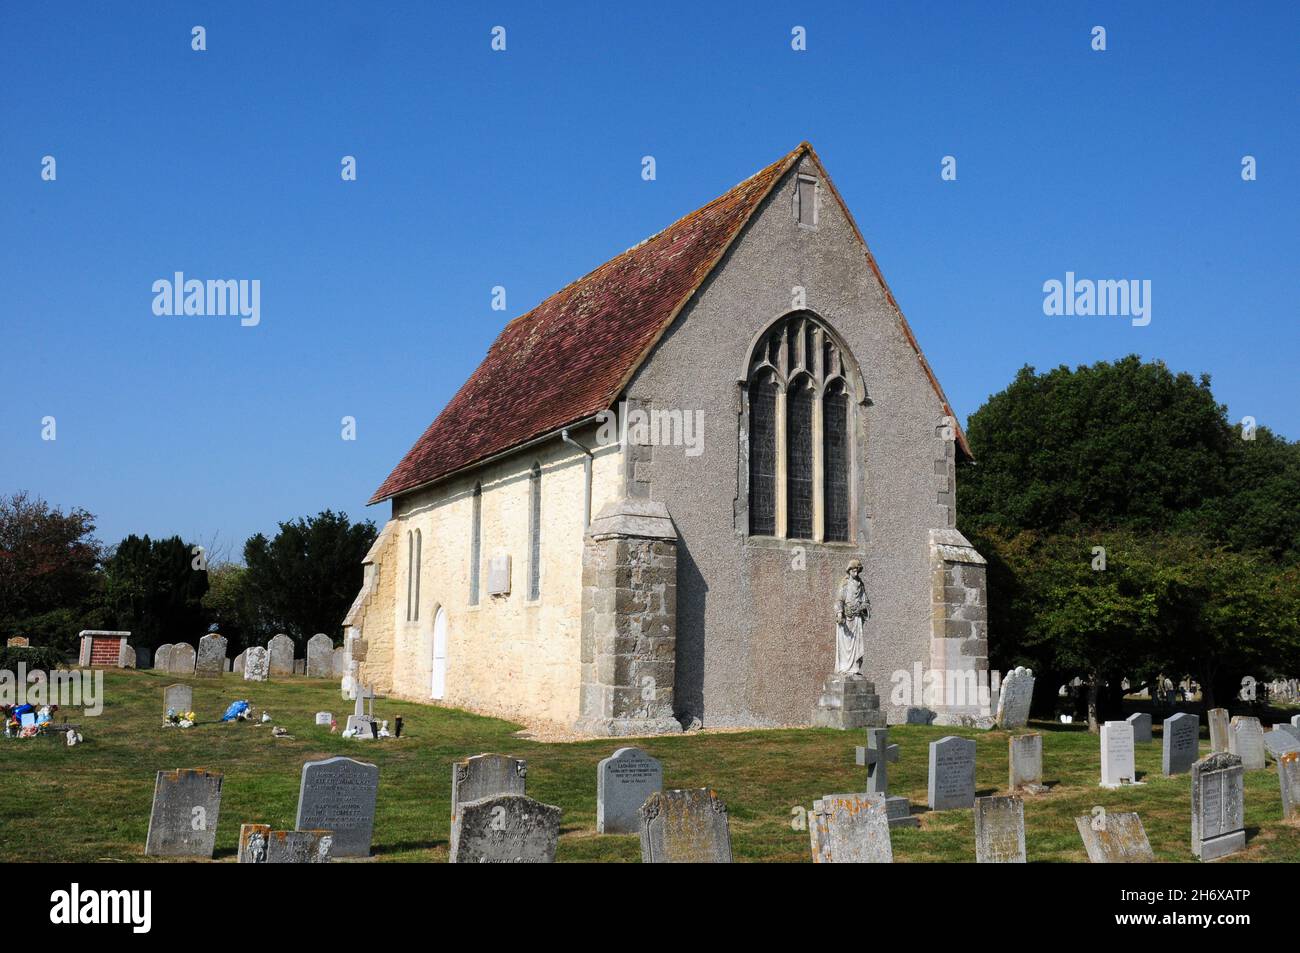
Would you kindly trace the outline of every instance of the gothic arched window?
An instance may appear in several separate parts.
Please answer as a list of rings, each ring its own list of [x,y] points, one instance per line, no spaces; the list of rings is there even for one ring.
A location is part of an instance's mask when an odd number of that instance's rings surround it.
[[[847,359],[828,327],[808,312],[797,312],[777,321],[758,341],[751,356],[747,375],[748,451],[748,521],[750,535],[821,541],[849,542],[851,538],[854,385],[850,378],[851,357]]]

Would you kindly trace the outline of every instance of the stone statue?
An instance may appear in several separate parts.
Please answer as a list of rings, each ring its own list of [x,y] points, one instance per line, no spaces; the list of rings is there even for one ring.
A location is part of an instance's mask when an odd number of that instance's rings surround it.
[[[836,602],[836,618],[837,626],[835,675],[861,676],[865,652],[864,621],[870,617],[870,602],[861,579],[862,562],[855,558],[847,566],[846,577],[839,590]]]

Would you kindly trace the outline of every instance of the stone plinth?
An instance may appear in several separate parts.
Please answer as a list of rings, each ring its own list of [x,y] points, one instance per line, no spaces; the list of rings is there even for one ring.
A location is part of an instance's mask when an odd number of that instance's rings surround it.
[[[851,676],[832,675],[825,680],[822,690],[813,712],[813,726],[835,728],[842,730],[885,726],[885,715],[880,709],[874,683],[862,676]]]

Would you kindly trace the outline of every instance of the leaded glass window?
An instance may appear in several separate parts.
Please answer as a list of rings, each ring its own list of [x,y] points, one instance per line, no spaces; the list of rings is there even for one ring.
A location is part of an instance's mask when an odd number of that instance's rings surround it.
[[[750,533],[754,535],[776,535],[776,440],[777,384],[773,375],[767,374],[757,380],[749,395],[750,421],[749,475],[750,498],[749,515]]]
[[[823,400],[824,539],[831,541],[848,541],[849,515],[848,478],[849,466],[848,443],[848,398],[842,383],[838,381],[829,386]]]
[[[814,512],[813,489],[814,478],[813,439],[814,415],[814,395],[811,383],[802,378],[792,387],[787,399],[787,458],[786,477],[787,499],[787,538],[809,539],[813,538]]]

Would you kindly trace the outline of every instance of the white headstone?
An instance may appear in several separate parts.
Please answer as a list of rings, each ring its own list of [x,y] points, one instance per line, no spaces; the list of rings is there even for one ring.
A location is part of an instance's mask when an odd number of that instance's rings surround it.
[[[1133,726],[1125,721],[1106,721],[1101,729],[1101,766],[1102,770],[1101,787],[1116,788],[1122,785],[1136,783]]]

